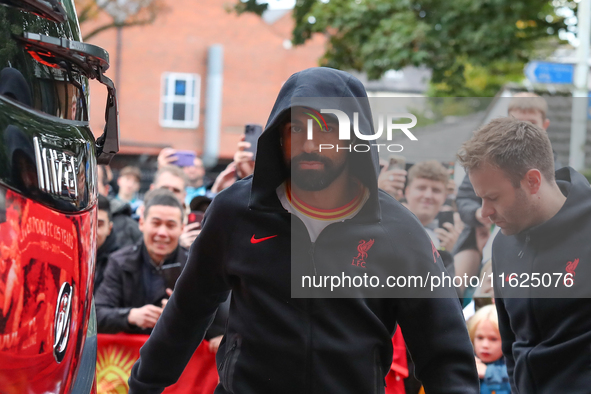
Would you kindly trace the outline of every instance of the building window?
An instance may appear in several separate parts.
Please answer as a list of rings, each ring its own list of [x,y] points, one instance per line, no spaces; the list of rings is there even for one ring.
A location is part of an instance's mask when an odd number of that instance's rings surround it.
[[[199,123],[200,76],[198,74],[178,73],[163,73],[163,81],[160,123],[162,127],[181,128],[197,128]]]

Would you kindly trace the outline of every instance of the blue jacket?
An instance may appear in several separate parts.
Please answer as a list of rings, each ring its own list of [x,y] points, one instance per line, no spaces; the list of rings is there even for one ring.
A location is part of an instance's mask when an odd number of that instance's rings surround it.
[[[480,380],[481,387],[480,392],[482,394],[511,394],[511,388],[505,362],[503,356],[500,359],[487,365],[484,379]]]

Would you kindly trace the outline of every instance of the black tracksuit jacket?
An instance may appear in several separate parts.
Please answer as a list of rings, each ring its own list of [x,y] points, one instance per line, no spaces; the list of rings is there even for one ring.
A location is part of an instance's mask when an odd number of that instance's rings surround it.
[[[166,298],[164,282],[162,289],[154,290],[156,298],[152,299],[148,298],[145,291],[146,284],[144,280],[143,270],[144,265],[149,264],[146,260],[148,258],[143,239],[133,245],[127,246],[111,254],[103,274],[104,278],[96,292],[97,327],[99,333],[112,334],[122,332],[137,334],[150,334],[153,329],[143,329],[128,322],[129,311],[133,308],[139,308],[149,304],[160,306],[162,298]],[[185,265],[188,257],[188,250],[178,246],[174,253],[163,262],[163,266],[174,264]]]
[[[217,196],[207,211],[202,232],[191,247],[189,260],[177,284],[176,289],[132,371],[129,393],[160,393],[164,387],[175,382],[200,341],[219,303],[232,291],[230,314],[224,339],[216,356],[220,381],[215,393],[349,394],[384,393],[384,380],[392,360],[391,338],[398,322],[415,361],[417,373],[428,393],[479,393],[473,353],[457,297],[452,289],[446,298],[433,299],[357,298],[291,298],[291,264],[295,258],[296,272],[314,273],[313,266],[322,273],[330,269],[319,263],[328,248],[343,256],[341,269],[350,274],[361,268],[352,266],[360,239],[374,238],[375,242],[366,259],[367,266],[388,258],[388,264],[395,272],[397,267],[428,267],[434,274],[445,271],[439,258],[435,263],[431,244],[419,221],[406,209],[384,192],[377,190],[377,152],[350,156],[350,169],[370,190],[371,196],[362,209],[353,219],[328,226],[313,245],[302,222],[284,210],[276,194],[276,189],[287,177],[280,146],[278,127],[289,113],[293,99],[309,97],[366,97],[363,85],[347,73],[325,68],[314,68],[293,75],[283,86],[264,132],[259,140],[254,176],[238,182]],[[251,238],[274,237],[263,242],[252,243]]]
[[[492,256],[495,279],[495,295],[503,346],[513,394],[566,393],[570,394],[591,393],[591,302],[590,298],[591,260],[591,189],[586,179],[570,167],[566,167],[556,172],[557,183],[567,198],[562,208],[554,217],[539,225],[514,236],[505,236],[499,233],[494,242]],[[574,273],[574,285],[570,288],[561,287],[565,279],[560,279],[558,288],[554,288],[559,273],[566,274],[569,270]],[[549,273],[552,279],[544,281],[549,288],[542,285],[532,288],[538,281],[525,279],[535,273],[540,277],[545,273]],[[510,288],[507,275],[516,273],[518,282],[529,287]],[[553,295],[570,296],[574,298],[546,298]],[[578,265],[572,270],[573,264],[578,258]],[[510,298],[511,296],[528,297],[524,298]],[[504,276],[504,285],[499,276]]]

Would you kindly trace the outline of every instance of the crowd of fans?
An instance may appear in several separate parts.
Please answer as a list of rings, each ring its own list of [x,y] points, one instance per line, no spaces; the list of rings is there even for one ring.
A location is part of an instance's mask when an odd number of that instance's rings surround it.
[[[203,213],[216,194],[254,172],[254,154],[248,151],[249,143],[243,140],[239,144],[233,161],[212,181],[206,178],[202,160],[196,156],[192,165],[175,166],[177,150],[164,148],[157,157],[158,169],[143,201],[139,198],[141,171],[138,167],[128,166],[121,169],[116,180],[118,190],[115,195],[109,189],[113,176],[110,168],[102,166],[98,170],[99,188],[97,247],[95,290],[99,333],[150,333],[174,289],[174,284],[187,260],[188,250],[199,234]],[[379,187],[401,202],[417,217],[439,252],[450,275],[479,275],[490,270],[490,246],[498,228],[481,215],[480,201],[466,176],[458,191],[451,171],[439,162],[433,160],[420,162],[406,168],[392,168],[384,161],[378,180]],[[473,343],[479,375],[482,381],[482,393],[510,393],[506,368],[504,367],[496,311],[492,305],[492,288],[458,288],[458,297],[465,307],[469,334]],[[399,383],[389,386],[387,393],[418,393],[421,387],[412,374],[412,361],[400,344],[394,341],[395,355],[391,373]],[[546,101],[534,95],[522,94],[509,105],[509,115],[547,129]],[[206,337],[210,342],[210,349],[215,352],[222,338],[229,305],[229,299],[220,309]],[[452,219],[443,221],[440,212],[453,212]]]
[[[158,168],[143,200],[139,198],[141,171],[137,166],[127,166],[121,169],[115,181],[110,167],[98,166],[99,197],[98,206],[97,254],[94,292],[96,297],[98,328],[99,333],[130,333],[149,334],[160,316],[188,257],[188,249],[199,234],[203,215],[215,195],[241,178],[250,175],[254,168],[253,155],[243,151],[250,145],[246,142],[240,142],[234,161],[212,182],[207,180],[202,160],[196,156],[192,165],[175,166],[177,151],[171,148],[164,148],[157,157]],[[216,352],[223,335],[229,307],[229,299],[220,308],[206,336],[212,352]],[[117,186],[117,193],[113,193],[109,188],[114,182]]]

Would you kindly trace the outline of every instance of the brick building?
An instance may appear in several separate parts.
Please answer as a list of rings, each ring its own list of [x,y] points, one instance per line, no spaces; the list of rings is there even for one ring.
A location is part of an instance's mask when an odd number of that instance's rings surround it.
[[[157,153],[165,146],[196,151],[200,155],[204,153],[206,141],[212,130],[206,132],[209,115],[219,142],[217,157],[223,160],[232,157],[238,141],[247,123],[265,124],[280,87],[292,73],[316,65],[324,50],[325,38],[319,34],[304,46],[291,47],[289,39],[293,25],[290,11],[268,11],[264,18],[251,14],[237,15],[226,10],[234,4],[234,0],[168,0],[166,12],[160,14],[152,25],[123,28],[121,34],[121,58],[117,59],[117,34],[115,29],[104,31],[88,41],[109,50],[112,68],[106,73],[110,78],[118,81],[121,139],[121,149],[113,163],[116,168],[126,163],[152,161]],[[208,113],[208,71],[208,63],[212,55],[210,48],[216,44],[224,54],[216,59],[221,66],[220,111]],[[101,130],[104,123],[104,102],[107,94],[99,84],[92,84],[90,109],[91,123],[94,130]],[[91,22],[81,27],[85,30],[93,27]],[[120,74],[116,75],[118,59]],[[215,116],[219,122],[216,128]]]

